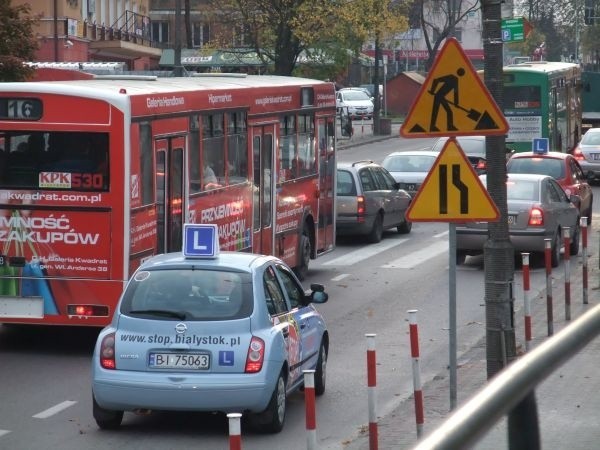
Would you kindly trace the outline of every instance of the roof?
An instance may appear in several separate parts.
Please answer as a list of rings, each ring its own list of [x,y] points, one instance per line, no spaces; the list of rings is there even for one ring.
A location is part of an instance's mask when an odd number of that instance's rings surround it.
[[[515,159],[530,158],[545,158],[566,159],[572,156],[569,154],[555,151],[551,151],[543,154],[541,154],[530,152],[515,153],[511,158]]]
[[[221,251],[217,257],[213,259],[205,258],[185,258],[182,252],[175,252],[158,255],[151,258],[142,264],[139,270],[151,270],[160,269],[179,268],[187,266],[198,266],[238,270],[250,272],[252,265],[261,260],[271,259],[273,257],[241,252],[237,252]]]

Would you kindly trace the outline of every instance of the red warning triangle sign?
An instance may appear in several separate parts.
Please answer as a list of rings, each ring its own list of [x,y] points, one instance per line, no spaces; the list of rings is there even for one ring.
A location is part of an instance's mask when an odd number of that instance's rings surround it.
[[[451,137],[445,144],[412,202],[407,212],[407,216],[411,221],[450,222],[465,222],[480,221],[493,222],[499,220],[499,211],[456,140]]]
[[[401,135],[406,138],[469,135],[502,135],[507,133],[509,128],[507,121],[460,45],[455,38],[448,38],[440,51],[400,130]]]

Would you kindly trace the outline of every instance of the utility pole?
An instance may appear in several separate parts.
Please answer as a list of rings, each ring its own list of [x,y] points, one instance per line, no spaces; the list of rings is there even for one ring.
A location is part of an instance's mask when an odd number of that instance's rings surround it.
[[[486,347],[487,375],[489,379],[516,358],[516,350],[512,285],[514,277],[514,249],[509,237],[507,215],[505,136],[488,136],[486,140],[487,178],[487,188],[500,213],[500,221],[488,223],[488,238],[484,246],[485,296],[486,316]],[[503,109],[503,44],[501,32],[501,0],[482,0],[483,26],[483,43],[485,59],[484,66],[484,76],[486,86],[500,108]]]
[[[181,61],[181,0],[175,0],[175,23],[174,38],[175,42],[174,49],[174,75],[177,77],[181,77],[183,74],[183,69]]]

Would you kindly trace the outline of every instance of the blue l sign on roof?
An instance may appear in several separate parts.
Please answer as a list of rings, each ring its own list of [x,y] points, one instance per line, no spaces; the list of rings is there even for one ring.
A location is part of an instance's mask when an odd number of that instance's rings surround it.
[[[183,253],[185,257],[198,258],[216,258],[219,252],[218,233],[217,225],[213,224],[184,224]]]
[[[532,149],[533,153],[540,154],[544,154],[548,153],[549,149],[549,139],[547,138],[534,138],[532,142]]]

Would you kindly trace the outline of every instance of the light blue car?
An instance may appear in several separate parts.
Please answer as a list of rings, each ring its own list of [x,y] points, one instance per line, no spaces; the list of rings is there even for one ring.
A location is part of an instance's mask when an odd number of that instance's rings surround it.
[[[93,414],[99,427],[105,429],[119,428],[125,411],[144,412],[155,410],[241,412],[255,429],[266,432],[278,432],[283,428],[286,412],[286,396],[303,386],[305,369],[315,369],[315,393],[320,396],[325,392],[326,364],[329,347],[329,335],[323,319],[312,303],[325,303],[328,298],[322,285],[313,284],[310,292],[305,292],[297,278],[286,264],[275,257],[234,252],[222,252],[212,259],[187,258],[183,253],[159,255],[145,262],[132,276],[122,295],[111,324],[101,331],[95,347],[92,372]]]

